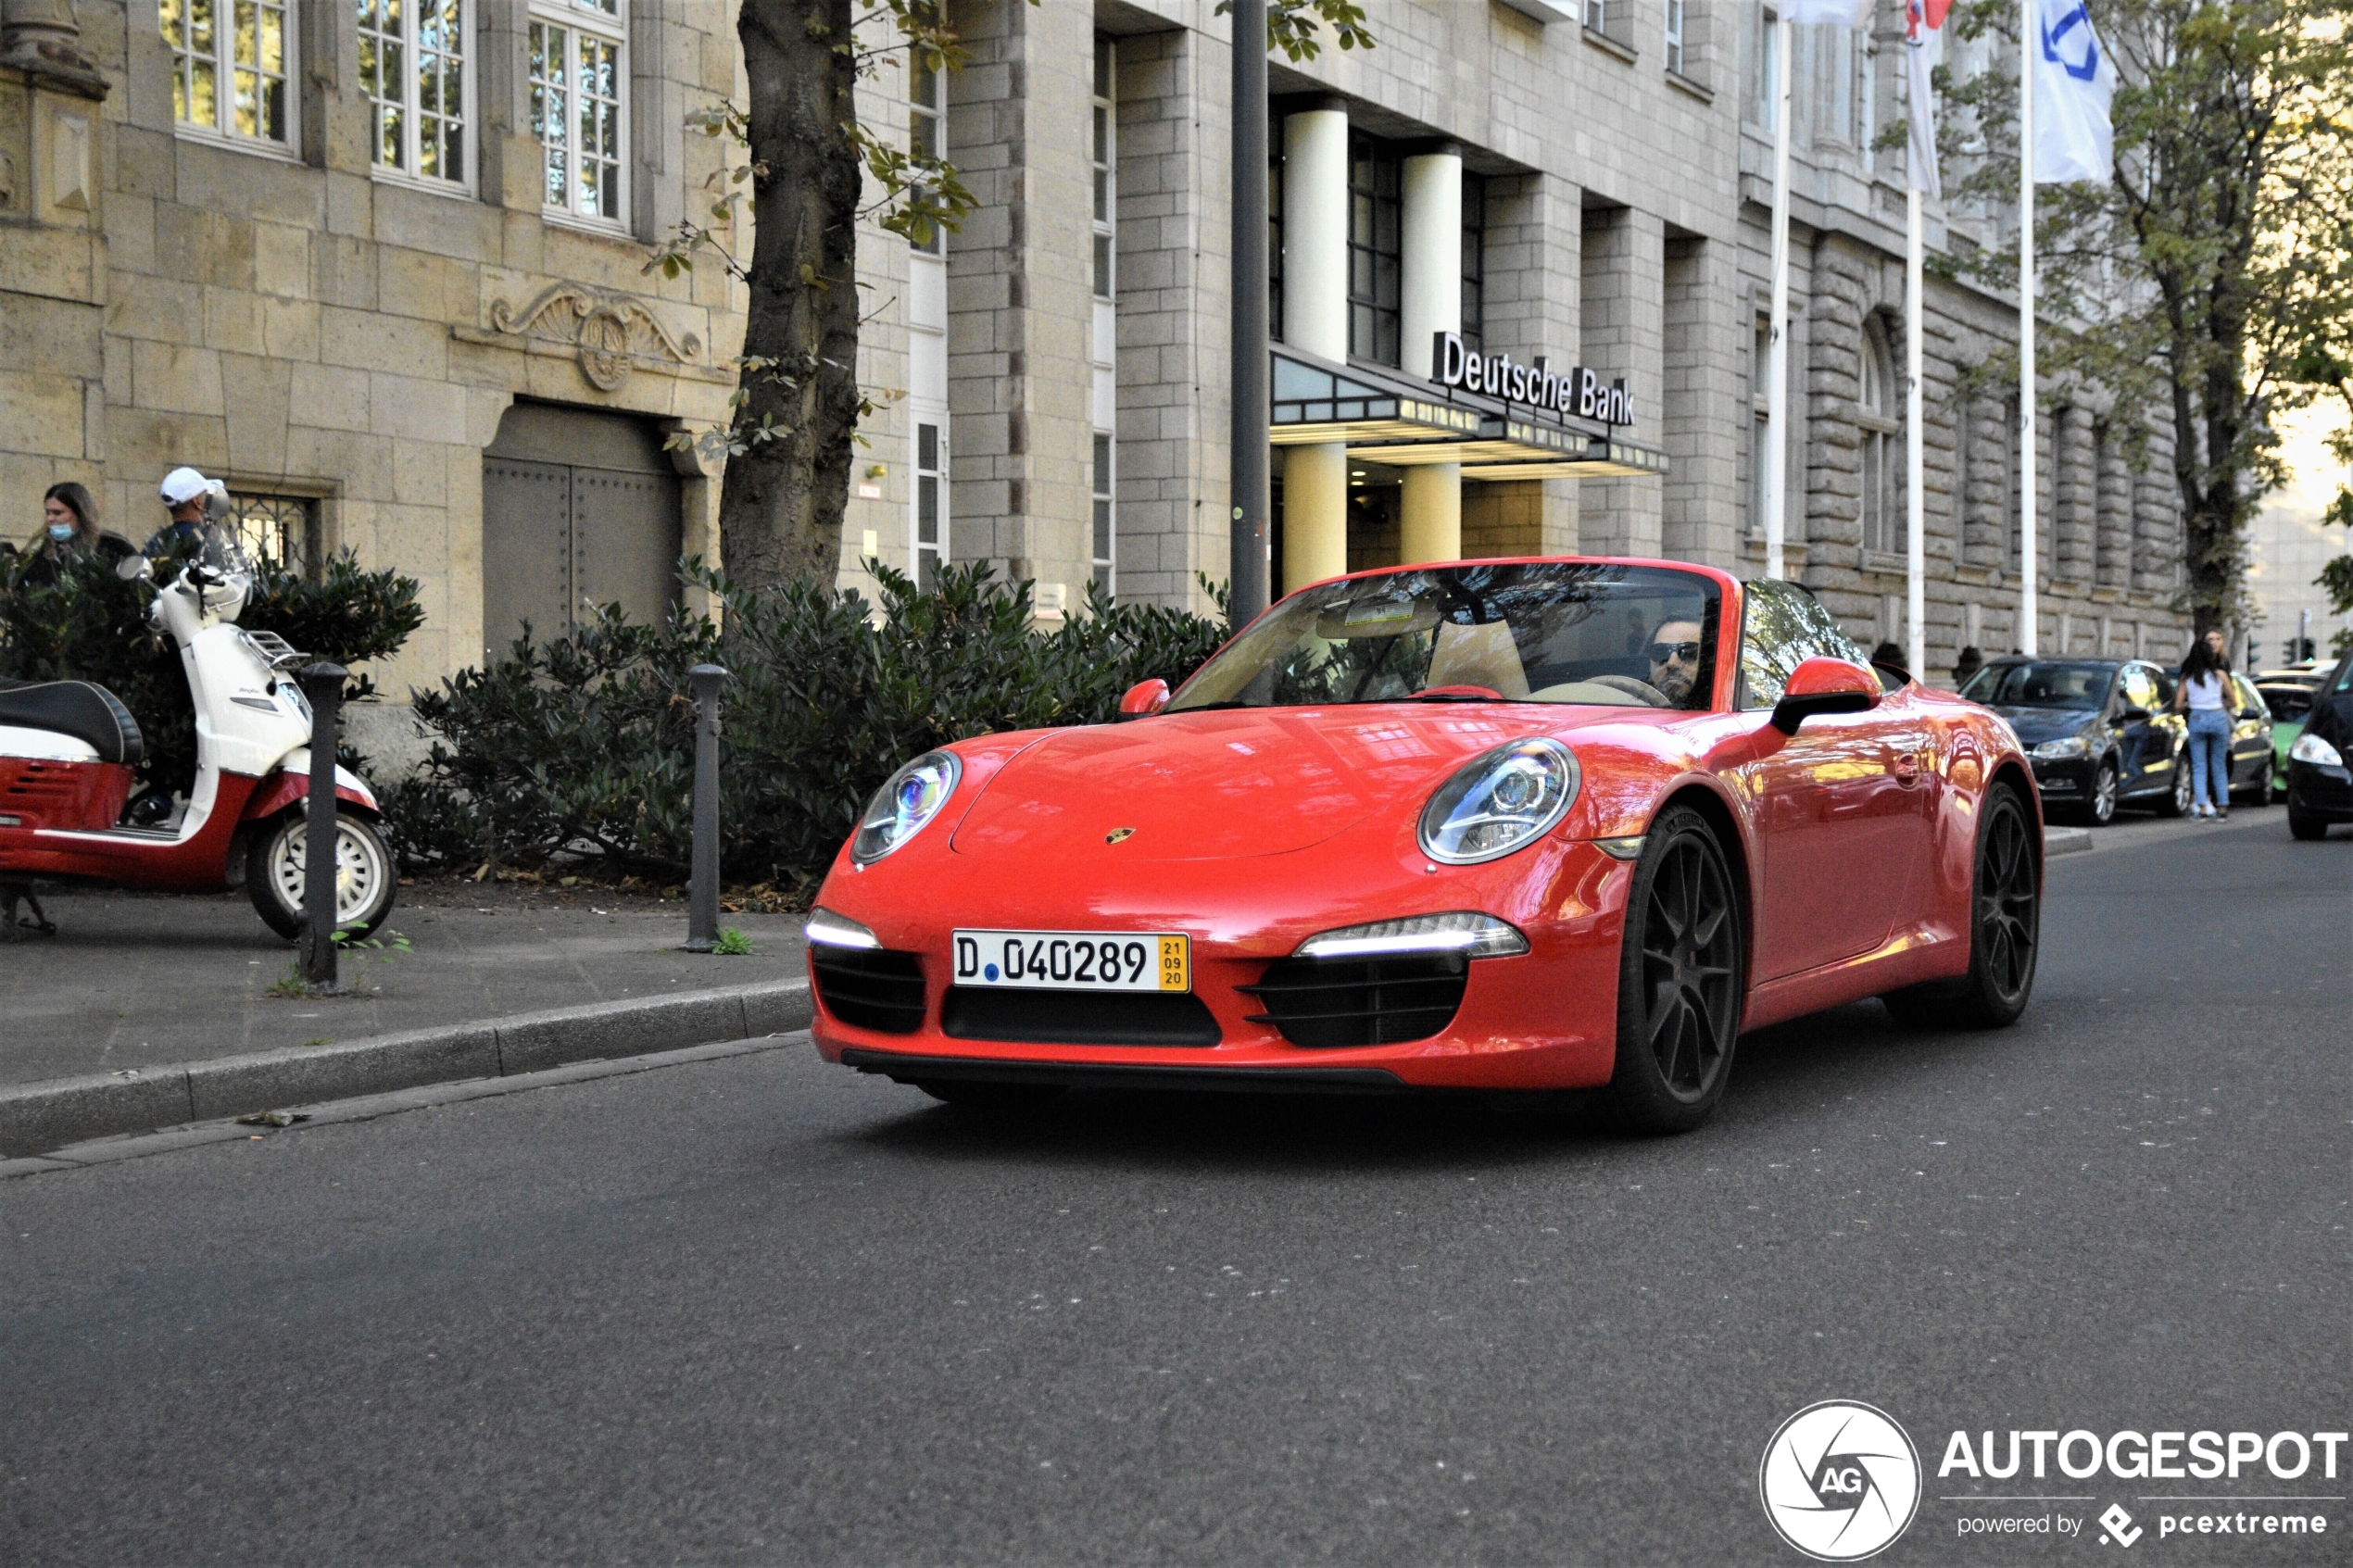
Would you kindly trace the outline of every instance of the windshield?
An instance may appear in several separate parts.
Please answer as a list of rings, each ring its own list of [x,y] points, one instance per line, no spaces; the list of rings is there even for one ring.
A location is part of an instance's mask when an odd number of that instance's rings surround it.
[[[2104,701],[2115,666],[2103,662],[2036,662],[1989,665],[1970,679],[1961,695],[1988,707],[2019,707],[2060,709],[2097,709]]]
[[[1165,711],[1220,707],[1326,706],[1412,700],[1506,701],[1705,709],[1714,689],[1719,589],[1711,578],[1667,569],[1579,563],[1436,566],[1323,584],[1286,598],[1198,672]]]

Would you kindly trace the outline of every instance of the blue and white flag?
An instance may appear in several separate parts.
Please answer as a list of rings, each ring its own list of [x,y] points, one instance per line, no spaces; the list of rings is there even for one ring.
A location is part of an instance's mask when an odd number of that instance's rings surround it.
[[[1868,27],[1872,8],[1872,0],[1783,0],[1777,8],[1780,17],[1795,25],[1829,24],[1853,28]]]
[[[2095,34],[2083,0],[2032,0],[2035,36],[2027,42],[2032,84],[2034,124],[2032,175],[2037,184],[2110,180],[2113,172],[2113,138],[2109,107],[2117,77],[2113,63]]]

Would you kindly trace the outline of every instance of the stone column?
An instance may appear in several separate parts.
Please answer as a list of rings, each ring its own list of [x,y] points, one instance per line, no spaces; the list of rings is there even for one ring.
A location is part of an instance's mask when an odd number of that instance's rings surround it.
[[[2093,414],[2080,402],[2064,406],[2057,417],[2056,465],[2058,508],[2054,520],[2057,529],[2057,580],[2079,589],[2088,586],[2094,578],[2094,498]]]
[[[1460,330],[1462,267],[1462,164],[1459,150],[1450,147],[1405,159],[1403,168],[1401,330],[1403,369],[1428,378],[1436,371],[1430,358],[1434,333]],[[1458,462],[1411,468],[1403,478],[1401,500],[1401,562],[1449,561],[1461,558],[1461,470]]]
[[[1284,258],[1285,341],[1307,353],[1343,365],[1348,358],[1348,116],[1340,107],[1320,107],[1285,119]],[[1285,591],[1347,571],[1347,458],[1343,443],[1290,447],[1284,460],[1284,583]]]
[[[2098,583],[2121,594],[2131,589],[2133,570],[2133,480],[2122,443],[2112,426],[2102,428],[2097,446],[2098,460],[2096,525],[2098,532]]]
[[[83,47],[71,0],[0,0],[0,64],[42,76],[65,79],[65,83],[87,95],[104,96],[105,81],[94,60]]]
[[[1583,220],[1580,332],[1582,362],[1608,378],[1624,376],[1633,403],[1635,422],[1629,434],[1656,441],[1661,432],[1664,353],[1664,223],[1658,216],[1625,207],[1587,210]],[[1585,482],[1580,503],[1581,545],[1588,553],[1655,556],[1660,552],[1662,488],[1658,478]]]

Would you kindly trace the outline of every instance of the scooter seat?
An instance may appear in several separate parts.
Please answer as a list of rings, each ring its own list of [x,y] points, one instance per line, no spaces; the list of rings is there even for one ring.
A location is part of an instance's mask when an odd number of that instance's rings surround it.
[[[0,677],[0,725],[48,731],[83,741],[96,749],[102,761],[136,766],[144,757],[144,742],[136,721],[112,693],[94,684],[82,681],[33,682]]]

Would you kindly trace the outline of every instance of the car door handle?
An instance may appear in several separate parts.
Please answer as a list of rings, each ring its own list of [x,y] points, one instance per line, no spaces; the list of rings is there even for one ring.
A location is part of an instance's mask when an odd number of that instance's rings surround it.
[[[1920,775],[1921,759],[1918,753],[1908,751],[1895,755],[1891,771],[1899,784],[1917,784]]]

